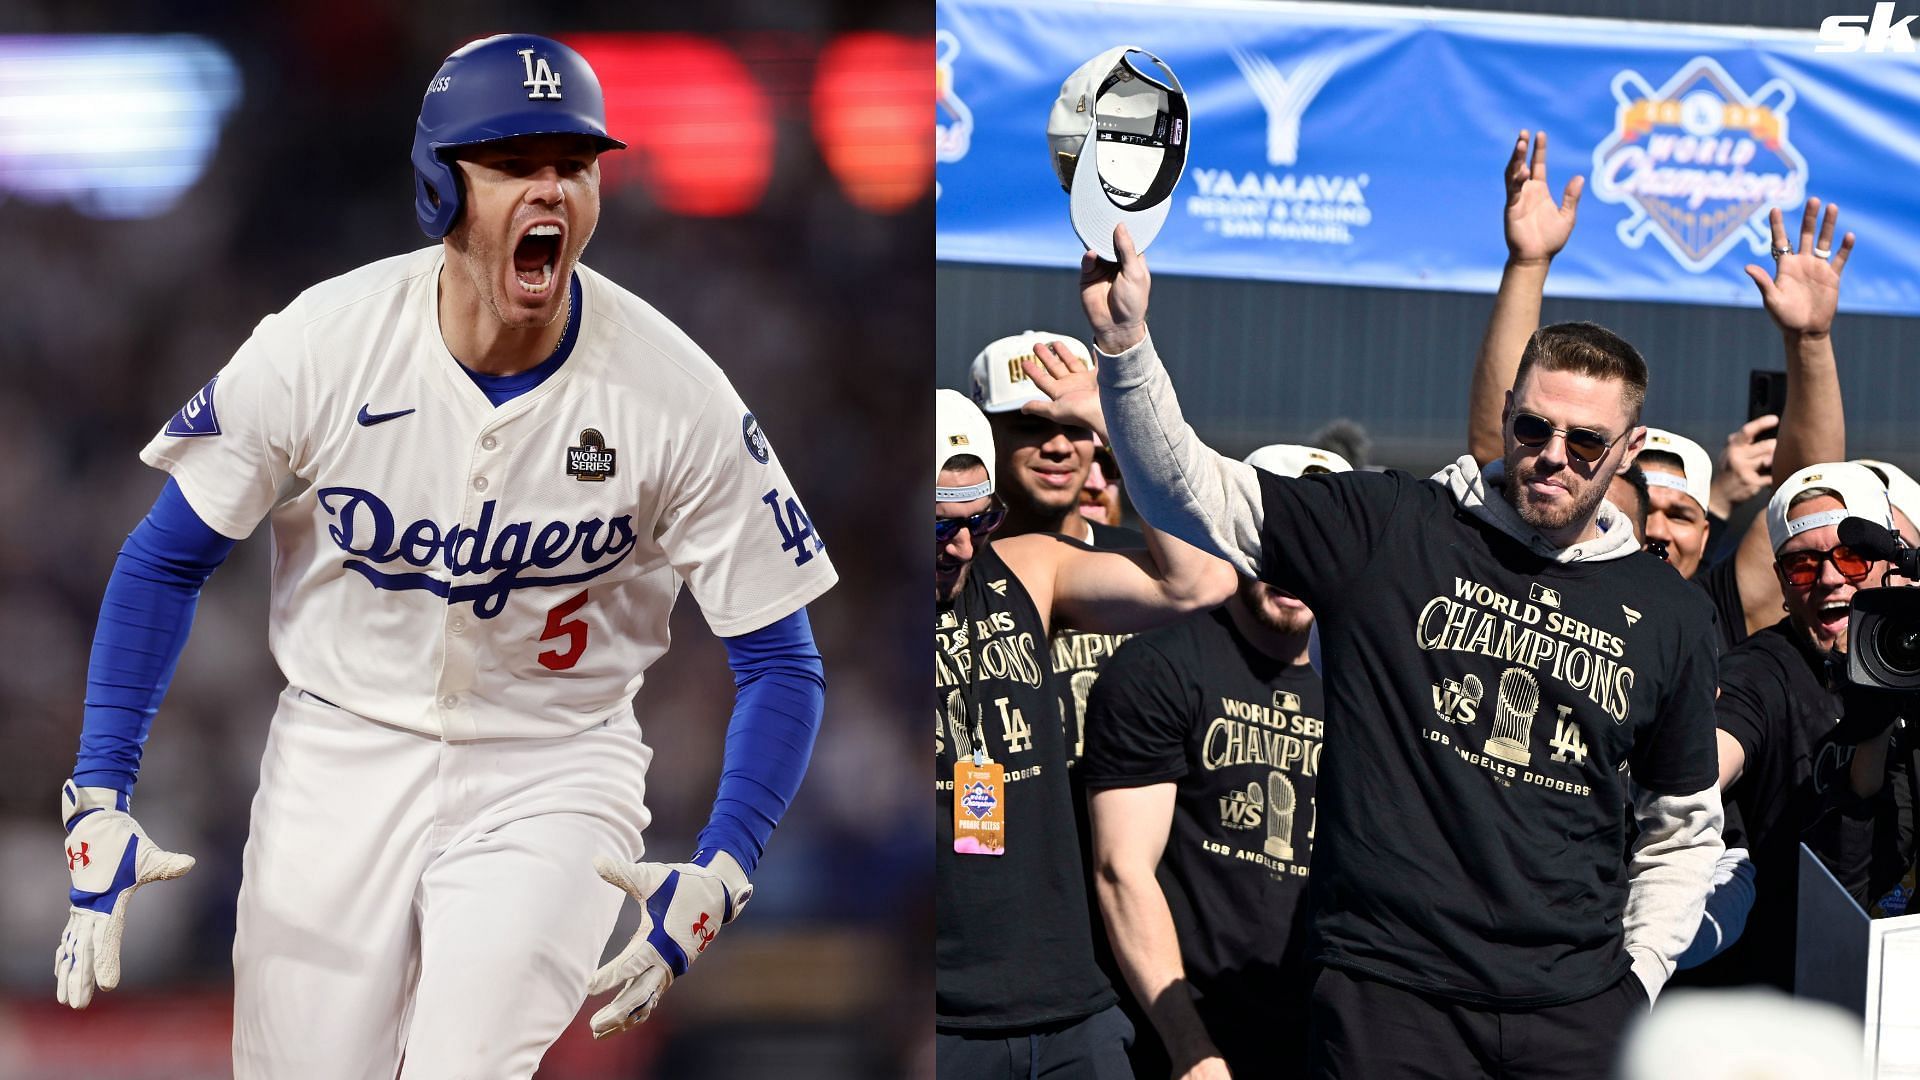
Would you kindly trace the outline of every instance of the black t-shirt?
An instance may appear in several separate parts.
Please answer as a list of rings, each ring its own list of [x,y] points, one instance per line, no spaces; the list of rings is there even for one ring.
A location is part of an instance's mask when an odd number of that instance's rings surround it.
[[[1748,638],[1745,621],[1746,617],[1738,584],[1736,557],[1730,556],[1697,570],[1691,582],[1706,595],[1714,609],[1723,653],[1736,647]]]
[[[1615,983],[1630,967],[1623,946],[1627,779],[1656,794],[1691,794],[1717,780],[1712,714],[1716,653],[1711,611],[1668,565],[1645,552],[1610,560],[1555,563],[1470,514],[1440,484],[1401,473],[1348,473],[1288,479],[1262,472],[1264,577],[1305,600],[1318,617],[1325,680],[1327,740],[1310,886],[1319,961],[1402,986],[1472,1004],[1523,1007],[1579,1001]]]
[[[1062,628],[1054,631],[1049,644],[1052,670],[1062,688],[1060,714],[1068,732],[1068,768],[1075,768],[1085,751],[1086,712],[1089,696],[1102,668],[1118,647],[1132,635],[1107,634]],[[1113,551],[1144,549],[1144,536],[1135,530],[1088,521],[1092,534],[1090,543],[1094,548]]]
[[[976,556],[957,603],[935,605],[936,840],[936,1026],[948,1028],[1021,1028],[1086,1017],[1114,1003],[1115,993],[1094,962],[1086,890],[1065,761],[1065,741],[1057,713],[1057,693],[1048,671],[1043,625],[1029,593],[989,543]],[[970,754],[976,737],[984,737],[990,759],[1005,767],[1006,852],[998,857],[954,852],[953,783],[956,755]]]
[[[1742,774],[1726,794],[1743,816],[1755,872],[1755,900],[1740,941],[1699,969],[1693,981],[1708,984],[1764,982],[1792,990],[1797,928],[1798,845],[1804,841],[1857,897],[1865,900],[1872,847],[1871,807],[1859,807],[1848,792],[1848,771],[1854,747],[1831,738],[1843,712],[1843,700],[1826,675],[1827,657],[1815,650],[1806,634],[1785,619],[1760,631],[1723,658],[1715,723],[1740,743],[1745,759]]]
[[[1308,973],[1304,899],[1312,845],[1324,715],[1320,679],[1309,666],[1276,660],[1255,648],[1238,632],[1225,606],[1132,639],[1109,664],[1090,702],[1089,744],[1080,775],[1089,790],[1175,783],[1177,795],[1166,851],[1156,872],[1178,932],[1187,979],[1200,996],[1202,1015],[1257,1017],[1258,1029],[1237,1025],[1252,1043],[1271,1041],[1294,1020],[1303,1040],[1305,1008],[1282,1008],[1288,1000],[1304,1005]]]

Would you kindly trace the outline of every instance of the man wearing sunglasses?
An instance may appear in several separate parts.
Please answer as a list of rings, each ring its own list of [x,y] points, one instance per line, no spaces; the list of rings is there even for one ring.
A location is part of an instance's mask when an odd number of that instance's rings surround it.
[[[1846,517],[1859,517],[1892,529],[1894,520],[1883,482],[1862,464],[1839,462],[1808,466],[1787,477],[1769,501],[1764,520],[1787,616],[1751,636],[1722,659],[1720,694],[1715,709],[1722,789],[1744,819],[1756,874],[1754,901],[1741,939],[1686,980],[1707,985],[1765,983],[1792,990],[1796,952],[1798,845],[1804,840],[1845,885],[1864,893],[1872,808],[1842,798],[1853,748],[1834,734],[1847,709],[1843,688],[1851,599],[1857,590],[1880,585],[1889,568],[1840,544],[1837,525]]]
[[[1133,1029],[1116,1005],[1117,995],[1095,961],[1083,862],[1066,766],[1067,742],[1046,646],[1049,629],[1066,626],[1112,633],[1134,633],[1223,601],[1234,591],[1235,575],[1224,563],[1165,535],[1146,529],[1144,550],[1101,552],[1058,535],[1036,533],[990,540],[1003,515],[998,497],[993,433],[980,409],[957,392],[937,389],[935,445],[935,689],[937,872],[936,1057],[940,1075],[991,1078],[1057,1072],[1096,1078],[1132,1076],[1125,1051]],[[1091,387],[1092,374],[1076,361],[1074,377]],[[1104,432],[1097,410],[1084,425]]]
[[[1776,618],[1780,600],[1772,569],[1772,553],[1757,517],[1730,556],[1706,563],[1712,520],[1759,491],[1753,436],[1760,426],[1780,418],[1759,418],[1730,436],[1717,472],[1695,442],[1654,428],[1639,463],[1652,487],[1644,541],[1662,541],[1671,565],[1705,592],[1714,606],[1724,644],[1728,649]],[[1769,213],[1774,267],[1746,266],[1768,315],[1782,334],[1788,376],[1786,413],[1790,417],[1762,454],[1772,477],[1783,476],[1805,464],[1844,457],[1844,422],[1831,329],[1836,315],[1842,273],[1854,247],[1853,233],[1838,234],[1839,207],[1809,198],[1803,209],[1797,245],[1791,243],[1779,208]],[[1509,253],[1473,372],[1469,401],[1468,442],[1475,459],[1483,465],[1498,461],[1503,452],[1505,394],[1528,340],[1540,323],[1544,287],[1552,261],[1570,240],[1585,177],[1574,176],[1556,201],[1547,181],[1547,133],[1522,130],[1505,167],[1504,236]]]
[[[1123,226],[1114,235],[1119,263],[1083,259],[1081,294],[1098,349],[1100,399],[1133,500],[1146,521],[1226,557],[1238,570],[1298,595],[1317,616],[1327,711],[1310,895],[1319,974],[1313,988],[1307,1071],[1312,1076],[1484,1075],[1608,1077],[1624,1030],[1664,983],[1700,921],[1708,879],[1722,850],[1712,717],[1715,653],[1709,605],[1666,565],[1643,553],[1621,513],[1603,499],[1610,480],[1641,447],[1646,364],[1626,341],[1590,323],[1544,327],[1531,337],[1502,411],[1504,479],[1494,484],[1469,456],[1426,482],[1399,472],[1281,478],[1214,453],[1189,428],[1146,328],[1151,275]],[[1471,678],[1482,690],[1476,703],[1443,714],[1434,703]],[[1630,854],[1621,808],[1632,802],[1641,830]]]

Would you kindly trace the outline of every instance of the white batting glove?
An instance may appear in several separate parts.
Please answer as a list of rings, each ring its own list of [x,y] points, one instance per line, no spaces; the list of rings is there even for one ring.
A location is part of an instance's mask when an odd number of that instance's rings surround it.
[[[617,996],[592,1016],[591,1031],[597,1040],[644,1023],[668,988],[712,942],[720,927],[736,918],[752,895],[752,887],[735,858],[723,851],[697,853],[689,864],[633,863],[604,856],[596,857],[595,868],[604,880],[623,889],[642,905],[643,921],[623,952],[597,970],[588,985],[589,997],[620,986]]]
[[[111,788],[79,788],[69,779],[62,790],[62,816],[67,832],[67,856],[72,880],[70,916],[55,957],[56,999],[77,1009],[88,1007],[96,990],[113,990],[121,975],[120,950],[128,902],[134,891],[147,883],[181,877],[196,865],[193,857],[157,848],[127,811],[127,796]]]

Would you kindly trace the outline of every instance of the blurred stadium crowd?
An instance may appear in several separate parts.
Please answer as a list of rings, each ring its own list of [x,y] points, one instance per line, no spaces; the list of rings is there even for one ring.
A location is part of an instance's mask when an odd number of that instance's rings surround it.
[[[136,796],[142,821],[159,841],[200,858],[195,874],[138,898],[121,990],[82,1015],[53,1011],[48,964],[66,912],[54,794],[73,763],[93,620],[116,550],[163,483],[135,452],[228,358],[259,320],[320,279],[426,244],[413,219],[408,147],[425,77],[461,42],[501,30],[588,36],[604,51],[629,31],[640,76],[608,93],[615,131],[637,146],[605,188],[603,217],[585,261],[660,309],[715,357],[756,412],[837,556],[842,584],[811,612],[828,673],[827,715],[806,783],[759,869],[753,914],[640,1036],[588,1048],[572,1029],[542,1075],[897,1076],[925,1053],[930,909],[926,808],[916,792],[918,735],[900,721],[919,696],[926,660],[907,631],[924,602],[899,514],[919,472],[893,449],[923,437],[921,345],[931,318],[931,167],[923,96],[895,91],[924,79],[932,13],[925,4],[712,4],[670,12],[609,3],[571,4],[564,15],[507,4],[209,3],[183,8],[184,22],[97,5],[10,5],[0,27],[16,69],[0,81],[0,104],[18,113],[49,88],[27,78],[35,48],[89,34],[199,34],[232,59],[240,91],[202,174],[172,205],[145,219],[88,217],[84,200],[33,189],[33,162],[7,161],[0,215],[12,251],[31,264],[1,302],[0,641],[12,659],[0,672],[7,752],[0,760],[0,1075],[50,1075],[80,1023],[126,1056],[96,1063],[95,1076],[206,1075],[223,1067],[234,903],[250,798],[280,678],[265,650],[267,542],[244,542],[204,591],[189,645],[153,733]],[[688,846],[711,805],[730,699],[724,653],[688,601],[675,613],[676,648],[650,675],[635,707],[657,762],[649,778],[650,846],[665,853]],[[756,112],[724,118],[758,145],[760,186],[736,204],[674,212],[674,197],[703,191],[703,173],[667,175],[670,151],[616,125],[703,108],[703,88],[649,62],[689,54],[717,57]],[[867,67],[830,70],[825,57],[849,43]],[[696,1037],[725,1022],[726,1041]]]

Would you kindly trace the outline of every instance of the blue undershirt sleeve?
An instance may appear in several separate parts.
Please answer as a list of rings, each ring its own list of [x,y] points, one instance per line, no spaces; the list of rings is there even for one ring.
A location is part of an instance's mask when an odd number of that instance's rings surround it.
[[[724,638],[736,687],[736,698],[725,742],[722,772],[712,813],[696,844],[698,851],[727,850],[750,877],[772,832],[797,791],[807,767],[824,710],[824,670],[804,608],[772,624],[744,635]]]
[[[197,515],[174,480],[169,478],[155,503],[121,548],[106,588],[92,646],[79,751],[73,778],[77,786],[108,787],[129,794],[136,780],[143,747],[187,639],[201,587],[232,550],[235,541],[219,534]]]

